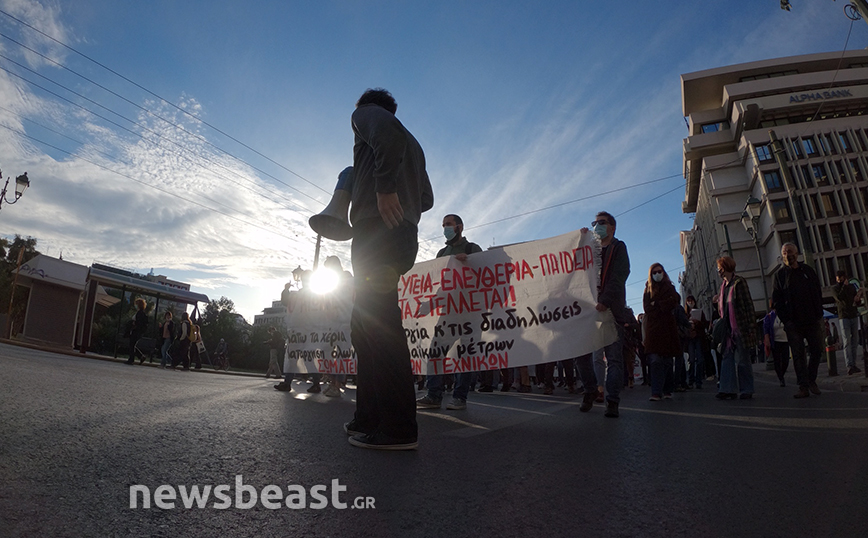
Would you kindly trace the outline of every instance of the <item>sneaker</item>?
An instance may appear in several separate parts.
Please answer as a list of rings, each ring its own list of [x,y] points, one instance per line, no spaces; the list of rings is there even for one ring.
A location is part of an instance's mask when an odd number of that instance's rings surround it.
[[[500,390],[502,392],[509,392],[511,387],[508,385],[507,384],[503,384]]]
[[[809,391],[814,394],[816,395],[820,395],[822,393],[821,392],[819,388],[816,383],[817,382],[811,382],[809,386]]]
[[[858,367],[852,366],[854,367],[848,367],[847,373],[848,375],[852,375],[857,374],[862,372]]]
[[[441,400],[436,400],[427,395],[423,397],[416,400],[416,404],[417,408],[428,409],[441,409]]]
[[[671,400],[673,397],[671,393],[664,393],[663,398],[663,399],[667,400]]]
[[[795,393],[793,397],[798,399],[811,397],[808,388],[802,387],[801,386],[799,390],[796,394]]]
[[[521,385],[518,390],[519,393],[531,393],[532,389],[531,385]]]
[[[661,396],[656,395],[652,395],[649,399],[649,401],[661,401]]]
[[[329,386],[323,393],[325,396],[330,397],[341,397],[341,392],[339,388],[335,386]]]
[[[348,422],[343,425],[343,428],[346,434],[350,436],[361,436],[368,435],[358,425],[355,420],[351,420],[353,421]]]
[[[415,450],[418,446],[417,438],[397,439],[389,437],[379,432],[370,434],[353,436],[349,438],[349,443],[356,447],[383,450]]]
[[[447,410],[462,410],[466,409],[466,401],[458,398],[453,398],[450,402],[446,407]]]
[[[752,399],[752,393],[743,393],[739,395],[739,399],[744,400],[748,399]]]
[[[543,394],[546,395],[553,395],[554,391],[554,389],[550,387],[546,387],[545,389],[544,387]]]
[[[595,398],[594,402],[597,403],[604,403],[605,401],[604,397],[604,393],[598,390],[595,394]]]
[[[274,385],[274,388],[279,391],[287,392],[291,392],[292,390],[291,384],[290,384],[283,382],[276,385]]]
[[[606,410],[604,414],[605,417],[614,418],[618,418],[619,414],[618,403],[614,402],[607,402],[606,406]]]
[[[489,393],[494,391],[494,388],[491,386],[481,386],[477,391],[477,392],[482,393]]]
[[[581,412],[588,412],[593,406],[598,394],[596,390],[591,392],[585,392],[583,397],[583,401],[579,408]]]
[[[308,389],[307,390],[308,393],[312,393],[314,394],[319,393],[322,391],[321,386],[318,384],[312,386]]]

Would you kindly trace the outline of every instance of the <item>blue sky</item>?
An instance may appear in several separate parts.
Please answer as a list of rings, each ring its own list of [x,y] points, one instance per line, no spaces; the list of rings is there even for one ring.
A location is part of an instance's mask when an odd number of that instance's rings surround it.
[[[320,1],[46,1],[0,0],[1,9],[100,63],[102,67],[0,13],[0,164],[5,177],[28,171],[33,185],[19,203],[0,212],[0,234],[36,236],[42,252],[86,265],[98,261],[181,280],[213,298],[228,295],[249,321],[279,295],[293,268],[312,266],[315,238],[306,221],[328,202],[338,172],[352,162],[352,135],[348,121],[356,99],[368,87],[387,87],[398,100],[398,116],[424,146],[436,204],[420,223],[420,260],[431,258],[441,245],[441,215],[458,212],[465,220],[468,238],[485,247],[549,237],[586,226],[600,208],[619,216],[617,235],[628,244],[633,268],[627,292],[629,303],[640,311],[642,286],[651,262],[661,261],[674,279],[680,270],[679,233],[693,224],[680,208],[684,195],[680,144],[687,133],[682,115],[679,74],[767,58],[843,50],[851,25],[841,10],[845,2],[793,0],[793,12],[779,10],[779,0],[615,3],[607,2]],[[488,225],[494,221],[668,176],[662,181]],[[854,23],[847,50],[868,47],[868,24]],[[336,254],[349,264],[349,243],[323,242],[323,255]],[[66,70],[23,48],[12,39],[63,65]]]

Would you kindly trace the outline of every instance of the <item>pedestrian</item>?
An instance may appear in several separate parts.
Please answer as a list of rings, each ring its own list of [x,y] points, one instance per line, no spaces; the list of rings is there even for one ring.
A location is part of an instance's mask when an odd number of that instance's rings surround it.
[[[675,384],[674,373],[674,361],[683,360],[681,339],[678,332],[675,310],[680,309],[680,297],[662,265],[654,262],[649,268],[649,273],[643,296],[644,317],[643,322],[645,352],[649,365],[651,392],[650,401],[659,401],[663,399],[671,399]]]
[[[856,364],[856,358],[859,341],[859,315],[856,305],[856,296],[858,291],[854,285],[848,282],[848,277],[846,271],[840,270],[836,274],[836,283],[832,288],[837,308],[840,328],[839,333],[841,338],[848,376],[862,372]]]
[[[464,264],[467,260],[469,255],[483,251],[480,246],[467,240],[462,234],[464,227],[462,218],[454,214],[449,214],[443,217],[442,226],[444,235],[446,239],[446,246],[438,251],[436,258],[452,256],[460,263]],[[446,380],[446,374],[440,375],[427,375],[426,384],[428,390],[427,395],[415,401],[417,408],[430,409],[440,409]],[[472,371],[450,374],[454,378],[452,399],[446,407],[447,410],[466,410],[466,402],[470,389]],[[487,371],[482,374],[487,373],[493,377],[493,371]],[[483,386],[487,382],[483,380]]]
[[[616,219],[609,213],[601,210],[591,224],[595,236],[599,241],[602,249],[600,279],[595,309],[599,312],[612,311],[617,331],[617,339],[603,348],[594,352],[589,360],[587,355],[579,357],[576,362],[585,390],[580,411],[585,412],[590,410],[605,385],[606,411],[603,416],[614,418],[619,416],[620,391],[623,383],[623,341],[624,335],[623,324],[627,322],[626,313],[626,280],[630,273],[630,265],[626,245],[615,237]],[[588,228],[582,228],[582,234],[588,233]]]
[[[685,311],[689,321],[690,327],[687,342],[687,349],[689,357],[688,388],[701,389],[705,376],[705,370],[706,358],[704,353],[705,347],[704,341],[708,322],[704,312],[696,306],[695,296],[689,295],[686,300]]]
[[[399,277],[413,267],[418,249],[418,224],[422,213],[433,207],[433,193],[425,166],[425,156],[419,143],[395,116],[397,105],[389,91],[379,88],[367,90],[358,101],[352,116],[352,128],[355,135],[350,220],[354,230],[351,246],[355,293],[351,324],[351,339],[357,355],[357,377],[356,410],[353,420],[343,426],[352,445],[364,448],[396,450],[414,449],[418,446],[414,382],[409,350],[398,305],[397,285]]]
[[[716,396],[717,399],[751,399],[754,392],[754,382],[750,350],[758,345],[756,326],[756,315],[747,282],[741,276],[735,275],[736,263],[733,258],[727,256],[717,259],[718,274],[723,281],[719,293],[719,311],[723,325],[729,334],[723,339],[723,351],[721,359],[719,391]]]
[[[164,315],[164,321],[161,327],[162,344],[161,349],[161,368],[166,368],[168,363],[170,366],[172,362],[169,351],[174,340],[174,323],[172,319],[172,313],[168,310]]]
[[[204,346],[202,345],[201,330],[199,324],[192,324],[192,332],[193,336],[190,349],[190,353],[191,363],[195,361],[195,369],[200,371],[202,367],[201,362],[201,355],[204,351]]]
[[[283,374],[282,369],[278,361],[285,344],[285,337],[273,326],[269,326],[268,329],[269,361],[269,365],[265,376],[267,380],[272,375],[279,379]]]
[[[821,392],[816,382],[823,346],[823,330],[822,288],[815,270],[808,265],[798,261],[798,248],[795,244],[787,242],[782,246],[781,253],[784,265],[775,275],[772,301],[778,317],[783,321],[800,390],[793,397],[798,398],[807,398],[812,393],[819,396]],[[805,341],[807,344],[807,352],[811,357],[807,361]]]
[[[785,375],[789,366],[790,358],[790,351],[784,326],[781,320],[777,315],[772,302],[770,300],[770,309],[763,321],[763,339],[765,355],[773,357],[774,367],[781,387],[786,387]]]
[[[180,330],[178,336],[179,344],[179,348],[172,362],[172,369],[176,368],[178,364],[182,365],[184,371],[190,371],[190,359],[189,355],[191,342],[192,330],[192,326],[188,312],[183,312],[181,316]]]
[[[132,321],[129,340],[130,349],[129,354],[129,360],[125,363],[131,365],[135,364],[136,344],[138,340],[142,337],[146,329],[148,321],[145,312],[146,304],[145,300],[141,298],[136,298],[135,303],[137,310]],[[144,363],[144,356],[142,353],[140,360],[140,364]]]

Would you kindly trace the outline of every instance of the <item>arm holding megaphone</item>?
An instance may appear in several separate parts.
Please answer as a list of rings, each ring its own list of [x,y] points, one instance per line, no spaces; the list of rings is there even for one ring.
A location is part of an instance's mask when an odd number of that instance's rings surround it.
[[[348,218],[348,213],[353,185],[353,166],[344,169],[338,176],[338,182],[335,188],[332,199],[324,210],[318,214],[309,218],[309,226],[318,234],[329,239],[337,241],[345,241],[351,239],[353,234]]]

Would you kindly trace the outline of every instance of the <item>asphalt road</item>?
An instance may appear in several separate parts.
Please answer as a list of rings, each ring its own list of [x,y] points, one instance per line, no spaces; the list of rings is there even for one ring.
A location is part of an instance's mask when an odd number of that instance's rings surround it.
[[[217,536],[336,536],[409,537],[420,536],[721,537],[864,536],[868,493],[868,393],[827,392],[807,400],[793,400],[793,388],[779,388],[770,376],[757,375],[757,395],[754,400],[717,402],[711,389],[676,395],[674,401],[649,402],[646,387],[624,390],[620,419],[605,419],[600,406],[585,414],[578,412],[578,396],[507,393],[471,394],[467,411],[420,411],[420,448],[411,452],[370,451],[349,446],[341,426],[353,413],[352,389],[340,401],[298,392],[278,394],[265,379],[170,371],[49,353],[0,344],[0,537]],[[270,497],[248,509],[234,507],[238,474],[244,484]],[[213,491],[204,508],[184,508],[180,490],[211,485]],[[281,502],[291,484],[305,493],[307,508],[289,509]],[[146,486],[152,506],[130,508],[130,487]],[[216,509],[213,488],[225,484],[229,509]],[[333,479],[343,488],[336,499],[347,508],[331,507]],[[351,508],[356,497],[373,498],[373,508]]]

